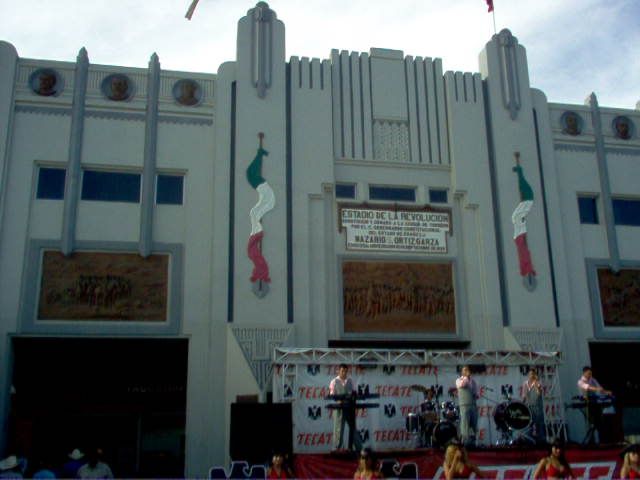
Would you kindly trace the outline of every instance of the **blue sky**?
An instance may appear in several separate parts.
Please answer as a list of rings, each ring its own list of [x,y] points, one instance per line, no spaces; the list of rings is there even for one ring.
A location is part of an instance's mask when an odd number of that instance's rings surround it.
[[[91,63],[145,67],[152,53],[157,51],[163,69],[205,72],[215,72],[221,63],[235,58],[236,22],[256,1],[200,0],[192,22],[183,17],[192,0],[0,0],[0,39],[13,43],[21,57],[73,61],[81,47],[86,46]],[[587,95],[596,91],[600,105],[633,109],[640,100],[640,0],[494,0],[497,29],[509,28],[527,50],[531,85],[544,91],[551,102],[582,104]],[[273,0],[268,2],[286,26],[287,55],[328,58],[331,49],[367,51],[372,47],[400,49],[407,55],[442,58],[445,70],[479,71],[478,55],[493,33],[493,20],[483,0],[397,0],[393,2],[376,0]]]

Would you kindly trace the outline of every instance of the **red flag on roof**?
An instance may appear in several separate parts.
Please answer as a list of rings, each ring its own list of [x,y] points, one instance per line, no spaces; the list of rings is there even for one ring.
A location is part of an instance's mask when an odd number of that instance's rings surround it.
[[[492,12],[494,10],[493,1],[494,0],[486,0],[486,1],[488,8],[488,12]]]

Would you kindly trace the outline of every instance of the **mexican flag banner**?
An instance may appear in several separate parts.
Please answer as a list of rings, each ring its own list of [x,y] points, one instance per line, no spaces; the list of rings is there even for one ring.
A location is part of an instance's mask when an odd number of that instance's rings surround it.
[[[260,144],[255,157],[246,170],[246,176],[249,183],[258,193],[258,201],[250,210],[251,233],[248,241],[247,250],[247,256],[250,258],[254,265],[250,280],[255,286],[258,285],[256,292],[259,296],[263,296],[267,292],[266,283],[270,283],[269,271],[269,267],[262,253],[261,248],[264,232],[261,222],[262,217],[274,208],[275,204],[275,198],[273,189],[262,176],[262,165],[264,156],[268,155],[268,152],[262,148],[262,140],[264,135],[259,133]]]
[[[518,177],[518,184],[520,196],[520,202],[515,209],[512,215],[512,221],[514,228],[514,241],[516,245],[518,254],[520,271],[521,276],[530,279],[536,275],[532,262],[530,252],[527,243],[527,234],[526,217],[530,211],[533,205],[533,191],[530,185],[525,178],[523,170],[519,162],[519,154],[516,154],[516,166],[512,168],[516,173]]]

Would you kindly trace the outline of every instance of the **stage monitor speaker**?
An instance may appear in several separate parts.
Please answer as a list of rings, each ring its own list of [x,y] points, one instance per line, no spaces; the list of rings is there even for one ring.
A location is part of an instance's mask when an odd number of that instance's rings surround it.
[[[230,454],[233,461],[247,460],[250,464],[268,463],[273,453],[277,451],[286,454],[291,454],[293,449],[292,414],[290,403],[232,403],[231,410]]]

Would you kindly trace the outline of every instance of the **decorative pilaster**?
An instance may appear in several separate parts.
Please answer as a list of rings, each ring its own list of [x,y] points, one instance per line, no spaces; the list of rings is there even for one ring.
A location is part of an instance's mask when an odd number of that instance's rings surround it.
[[[591,114],[595,139],[596,155],[599,175],[603,209],[611,269],[616,273],[620,268],[620,259],[617,238],[617,233],[615,227],[613,209],[608,172],[607,162],[599,107],[596,95],[593,93],[588,97],[587,102],[591,108]]]
[[[254,86],[257,90],[258,97],[263,99],[266,95],[266,91],[271,87],[272,73],[273,45],[273,23],[276,18],[276,13],[270,9],[266,2],[259,2],[254,9],[250,10],[247,14],[252,16],[251,32],[252,80]]]
[[[66,175],[61,246],[61,251],[66,256],[70,255],[74,249],[80,184],[81,164],[85,110],[85,102],[89,63],[87,50],[83,47],[78,53],[74,79],[74,86],[71,119],[71,128],[69,144],[69,154]]]
[[[520,88],[519,83],[517,54],[516,49],[518,42],[508,29],[504,29],[497,35],[500,63],[500,74],[502,97],[504,107],[510,112],[511,119],[515,120],[521,107]]]
[[[158,125],[158,103],[160,79],[160,65],[158,55],[154,52],[149,62],[148,72],[146,117],[143,172],[142,179],[142,190],[140,224],[139,252],[142,257],[150,256],[153,239],[154,189],[156,170],[157,133]]]

